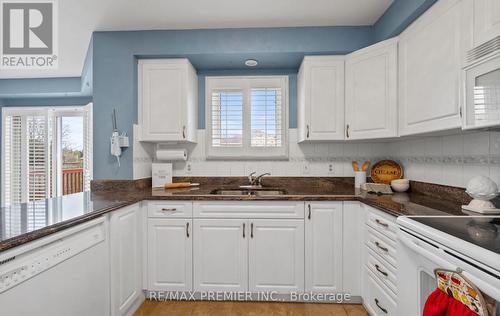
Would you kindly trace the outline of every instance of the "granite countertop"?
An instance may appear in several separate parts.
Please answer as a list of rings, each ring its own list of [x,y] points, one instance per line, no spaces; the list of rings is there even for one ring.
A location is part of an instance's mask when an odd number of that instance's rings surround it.
[[[352,181],[339,179],[331,180],[321,178],[305,185],[303,178],[294,182],[287,179],[287,183],[280,181],[268,184],[267,188],[285,188],[286,195],[262,196],[214,195],[213,190],[224,188],[236,188],[235,183],[229,182],[205,183],[195,188],[169,190],[145,188],[100,188],[91,192],[80,193],[57,198],[16,205],[0,209],[0,252],[96,218],[119,208],[145,200],[183,200],[206,201],[223,201],[227,200],[254,201],[289,200],[298,201],[360,201],[394,216],[409,215],[443,215],[458,216],[467,215],[461,211],[461,206],[464,202],[460,199],[444,199],[418,192],[402,193],[391,195],[378,195],[354,190]]]

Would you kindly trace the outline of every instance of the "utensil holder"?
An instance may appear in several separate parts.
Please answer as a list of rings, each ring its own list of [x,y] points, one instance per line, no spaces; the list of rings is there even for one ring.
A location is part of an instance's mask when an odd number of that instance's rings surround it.
[[[355,171],[355,188],[360,188],[362,184],[366,183],[366,177],[367,179],[366,172],[367,171]]]

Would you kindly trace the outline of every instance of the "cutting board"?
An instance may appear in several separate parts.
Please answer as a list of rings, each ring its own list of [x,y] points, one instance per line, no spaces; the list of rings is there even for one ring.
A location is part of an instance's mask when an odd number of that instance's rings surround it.
[[[392,160],[381,160],[374,164],[371,170],[371,176],[372,180],[376,183],[381,183],[390,184],[392,180],[399,179],[403,178],[403,170],[401,165],[396,162]]]

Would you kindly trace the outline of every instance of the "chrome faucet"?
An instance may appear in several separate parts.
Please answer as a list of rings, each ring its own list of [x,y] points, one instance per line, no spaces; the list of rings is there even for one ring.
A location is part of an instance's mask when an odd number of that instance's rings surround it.
[[[255,176],[256,172],[252,172],[248,177],[249,182],[250,186],[256,186],[261,187],[262,185],[262,179],[264,176],[271,175],[270,173],[264,173],[258,176]]]
[[[258,176],[257,175],[256,182],[258,186],[262,186],[262,178],[265,176],[272,175],[269,173],[266,173],[262,174]]]
[[[257,172],[253,172],[249,174],[248,177],[249,185],[252,186],[254,185],[256,177],[254,176],[256,173]]]

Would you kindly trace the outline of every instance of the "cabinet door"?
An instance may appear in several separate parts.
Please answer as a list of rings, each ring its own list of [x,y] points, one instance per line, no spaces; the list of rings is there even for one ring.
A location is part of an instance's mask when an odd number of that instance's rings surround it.
[[[474,4],[474,42],[475,46],[482,44],[500,35],[500,1],[496,0],[473,0]]]
[[[186,68],[173,61],[166,60],[162,61],[154,60],[139,61],[139,107],[141,131],[141,140],[150,141],[180,141],[185,139],[186,129],[186,106],[185,101],[187,74]]]
[[[344,57],[334,56],[306,56],[302,65],[298,82],[299,111],[298,111],[301,129],[299,132],[299,141],[344,140]]]
[[[194,219],[194,287],[196,291],[246,291],[248,286],[248,263],[247,259],[248,237],[248,224],[246,220],[232,219]]]
[[[177,291],[192,291],[192,220],[188,219],[148,219],[148,226],[148,290]]]
[[[445,0],[438,2],[416,21],[400,36],[399,49],[400,92],[399,96],[400,110],[399,126],[401,135],[407,135],[458,128],[461,126],[460,111],[460,75],[462,50],[461,29],[461,0]]]
[[[363,139],[393,137],[397,137],[397,39],[391,39],[353,53],[346,57],[346,139]]]
[[[111,216],[110,223],[110,240],[111,256],[110,260],[111,268],[111,300],[112,304],[111,311],[111,315],[124,315],[128,313],[143,300],[142,287],[142,253],[141,249],[142,239],[141,209],[138,203],[114,212]]]
[[[304,287],[304,224],[303,220],[250,220],[249,265],[249,291],[255,292],[266,291],[276,291],[282,293],[293,291],[303,291]]]
[[[335,292],[342,291],[342,202],[319,202],[306,204],[305,237],[305,273],[306,291],[319,292]]]

